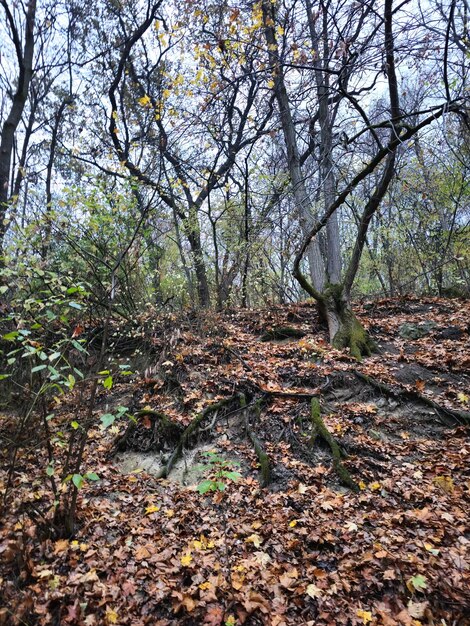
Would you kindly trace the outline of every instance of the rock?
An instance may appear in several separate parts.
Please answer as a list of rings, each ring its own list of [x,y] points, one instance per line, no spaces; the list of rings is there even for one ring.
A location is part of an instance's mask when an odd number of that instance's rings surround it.
[[[419,339],[425,336],[430,334],[437,326],[435,322],[430,321],[426,321],[418,324],[407,323],[403,324],[399,327],[399,333],[400,337],[407,339]]]

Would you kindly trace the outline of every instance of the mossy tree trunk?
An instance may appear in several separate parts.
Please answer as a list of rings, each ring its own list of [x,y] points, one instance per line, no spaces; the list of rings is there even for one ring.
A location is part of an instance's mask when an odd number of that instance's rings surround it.
[[[328,328],[331,344],[336,348],[340,349],[349,348],[351,355],[358,360],[361,360],[363,356],[368,356],[376,350],[376,345],[362,324],[354,314],[349,300],[342,285],[328,285],[322,295],[319,305],[322,316],[326,321]]]

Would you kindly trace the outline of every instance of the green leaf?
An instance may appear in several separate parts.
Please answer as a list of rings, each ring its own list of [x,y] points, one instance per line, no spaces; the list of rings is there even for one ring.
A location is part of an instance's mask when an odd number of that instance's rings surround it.
[[[223,472],[223,477],[229,480],[236,481],[241,477],[241,474],[238,472]]]
[[[204,494],[208,492],[208,491],[212,491],[216,490],[216,484],[214,481],[210,480],[204,480],[197,486],[197,490],[200,494]]]
[[[80,427],[79,423],[76,421],[72,421],[71,424],[72,428],[76,430],[77,429]]]
[[[100,480],[99,476],[96,473],[92,472],[87,472],[84,476],[85,479],[92,481],[96,481]]]
[[[112,425],[116,419],[114,415],[109,413],[105,414],[103,414],[100,418],[100,419],[102,423],[102,427],[105,429]]]
[[[59,378],[60,376],[59,372],[53,367],[49,365],[50,366],[47,366],[48,369],[55,379]]]
[[[10,375],[8,374],[1,374],[0,376],[0,380],[3,380],[10,377]]]
[[[50,477],[54,475],[54,467],[52,465],[48,465],[46,469],[46,474]]]
[[[74,474],[72,477],[72,481],[76,488],[79,489],[83,486],[84,480],[83,476],[80,474]]]
[[[77,341],[76,340],[72,340],[71,342],[74,347],[80,352],[86,352],[85,348]]]
[[[113,384],[113,378],[112,376],[108,376],[102,383],[104,388],[109,390],[112,388]]]
[[[3,334],[3,339],[9,341],[15,341],[19,334],[19,332],[17,331],[13,331],[4,335]]]
[[[73,301],[70,301],[68,304],[68,306],[75,309],[80,310],[82,309],[82,306],[79,304]]]
[[[0,294],[3,294],[7,292],[9,288],[8,286],[4,285],[0,287]]]
[[[48,366],[44,364],[42,364],[37,366],[36,366],[31,369],[31,373],[35,373],[43,370],[47,368]]]
[[[426,579],[423,575],[419,574],[417,574],[417,575],[410,578],[407,583],[407,586],[410,591],[415,590],[420,591],[427,588],[427,583]]]

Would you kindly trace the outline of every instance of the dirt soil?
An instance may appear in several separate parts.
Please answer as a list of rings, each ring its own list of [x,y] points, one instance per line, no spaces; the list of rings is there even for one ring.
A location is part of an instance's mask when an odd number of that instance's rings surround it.
[[[381,351],[358,364],[344,351],[332,350],[318,324],[314,306],[308,303],[260,310],[243,310],[148,317],[135,333],[145,335],[146,354],[110,355],[111,368],[128,360],[133,376],[116,376],[112,391],[101,390],[83,471],[96,472],[101,480],[85,483],[79,494],[79,527],[74,538],[43,535],[51,510],[44,446],[35,431],[21,452],[14,474],[14,491],[2,519],[0,551],[0,624],[153,625],[349,625],[462,626],[470,624],[469,528],[470,480],[468,424],[470,419],[470,303],[458,300],[403,298],[355,307]],[[207,451],[216,451],[242,475],[221,493],[201,495],[196,486],[207,477]],[[356,490],[343,479],[324,439],[312,428],[311,399],[319,400],[322,420],[344,453],[343,462]],[[187,426],[201,411],[227,397],[232,399],[224,408],[207,414],[165,479],[158,477]],[[78,396],[63,401],[49,427],[55,432],[70,432],[70,421],[79,418]],[[3,483],[8,465],[7,446],[15,423],[12,415],[0,417]],[[135,422],[124,416],[108,430],[100,430],[100,415],[125,405]],[[426,335],[416,340],[400,338],[401,325],[435,323]],[[263,488],[259,458],[250,435],[255,436],[269,459],[270,483]],[[288,326],[305,334],[300,338],[261,340],[267,332]],[[157,419],[150,419],[150,412],[157,412],[178,426],[171,437],[165,437]]]

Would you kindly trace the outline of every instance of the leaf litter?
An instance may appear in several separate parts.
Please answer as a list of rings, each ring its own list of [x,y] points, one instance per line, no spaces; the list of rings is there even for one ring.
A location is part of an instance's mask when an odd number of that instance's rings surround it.
[[[358,364],[347,353],[331,349],[322,330],[316,326],[314,308],[310,303],[252,311],[238,310],[140,320],[150,349],[145,371],[101,391],[103,406],[122,405],[131,399],[133,412],[149,406],[184,427],[207,405],[240,392],[264,401],[251,422],[272,465],[272,481],[266,489],[260,485],[258,461],[239,410],[223,411],[191,444],[168,477],[158,479],[144,462],[124,463],[122,455],[141,454],[160,466],[167,449],[115,451],[116,442],[128,427],[125,419],[107,432],[99,429],[99,414],[87,448],[86,468],[101,480],[84,484],[79,493],[79,530],[74,538],[43,538],[34,520],[24,514],[23,501],[46,502],[47,494],[40,449],[22,451],[15,477],[15,499],[1,522],[0,624],[155,624],[271,625],[280,626],[347,624],[407,625],[468,624],[470,609],[468,512],[470,486],[468,429],[457,418],[449,425],[447,411],[465,415],[469,410],[469,305],[459,300],[409,299],[379,301],[358,311],[384,351]],[[228,485],[223,494],[200,495],[195,488],[202,474],[191,470],[203,462],[200,452],[211,450],[240,463],[241,479]],[[320,443],[310,446],[309,398],[320,400],[324,422],[348,456],[344,462],[359,487],[356,494],[338,480],[328,449]],[[399,326],[433,321],[431,331],[416,339],[401,339]],[[262,334],[290,325],[304,336],[261,342]],[[63,425],[73,420],[73,401],[61,407]],[[133,442],[143,447],[150,420],[142,421],[142,432]],[[10,421],[5,417],[1,434],[7,434]],[[375,382],[369,385],[358,373]]]

